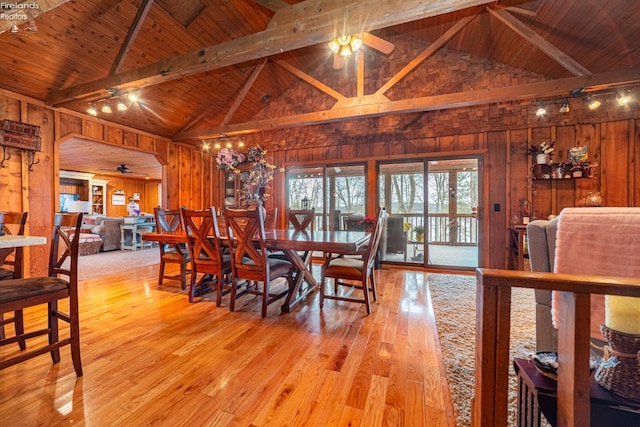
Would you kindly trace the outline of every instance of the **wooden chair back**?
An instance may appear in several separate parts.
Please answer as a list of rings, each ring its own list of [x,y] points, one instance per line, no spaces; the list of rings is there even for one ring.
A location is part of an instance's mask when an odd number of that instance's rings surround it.
[[[194,273],[202,272],[215,274],[219,271],[222,261],[222,245],[220,239],[220,233],[215,210],[210,209],[200,210],[190,210],[183,207],[182,211],[183,227],[186,232],[191,259]]]
[[[228,237],[232,260],[233,274],[236,279],[243,279],[259,281],[268,281],[269,271],[268,254],[265,246],[264,207],[258,207],[254,209],[226,209],[225,214],[228,230]]]
[[[2,275],[2,278],[18,278],[22,277],[23,267],[23,247],[16,248],[4,248],[0,249],[0,269],[7,265],[12,272],[11,276],[10,274]],[[1,234],[12,235],[24,235],[25,226],[28,214],[27,212],[0,212],[0,226]]]
[[[182,229],[182,223],[179,209],[162,209],[157,207],[153,209],[156,222],[156,229],[158,233],[165,233],[180,232]]]
[[[375,217],[376,221],[371,232],[371,237],[363,255],[363,260],[365,263],[365,267],[363,272],[365,279],[369,273],[371,274],[375,265],[375,258],[380,242],[386,219],[386,211],[378,207]]]
[[[77,275],[79,248],[79,242],[81,231],[83,213],[56,213],[54,216],[54,227],[51,245],[49,264],[49,277],[67,276],[70,283],[70,293],[76,293],[76,303],[77,301]]]
[[[0,313],[22,310],[28,307],[47,303],[47,321],[45,327],[34,331],[16,331],[16,337],[0,339],[0,345],[6,345],[44,335],[48,335],[48,340],[42,340],[44,344],[21,352],[15,356],[0,360],[0,369],[15,365],[29,359],[50,352],[53,363],[60,362],[60,347],[70,345],[73,364],[77,376],[82,376],[82,368],[80,354],[78,302],[78,266],[79,244],[83,213],[55,213],[49,258],[48,276],[24,278],[2,281],[3,292],[0,296]],[[69,323],[69,337],[64,339],[59,338],[59,320]],[[58,306],[58,300],[68,299],[68,313],[61,312]]]
[[[273,209],[266,209],[263,211],[265,215],[264,222],[265,231],[266,230],[274,230],[276,227],[278,209],[277,207]]]
[[[315,208],[310,209],[300,210],[288,210],[288,221],[293,227],[296,232],[306,232],[314,230],[315,214]]]

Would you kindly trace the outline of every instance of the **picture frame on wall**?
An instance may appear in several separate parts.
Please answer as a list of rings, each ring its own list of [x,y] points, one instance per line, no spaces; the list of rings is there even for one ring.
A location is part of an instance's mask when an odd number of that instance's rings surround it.
[[[124,194],[113,194],[112,197],[112,205],[115,206],[125,206],[126,204],[126,195]]]

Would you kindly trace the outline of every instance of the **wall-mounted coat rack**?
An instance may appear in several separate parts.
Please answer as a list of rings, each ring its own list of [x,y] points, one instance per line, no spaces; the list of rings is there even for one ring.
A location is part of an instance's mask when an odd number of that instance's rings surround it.
[[[5,167],[4,162],[12,157],[8,148],[13,148],[28,152],[28,163],[29,171],[32,171],[32,166],[40,162],[35,158],[36,152],[41,151],[40,127],[35,125],[21,123],[4,119],[2,122],[2,129],[0,129],[0,144],[2,147],[2,158],[0,161],[0,167]]]

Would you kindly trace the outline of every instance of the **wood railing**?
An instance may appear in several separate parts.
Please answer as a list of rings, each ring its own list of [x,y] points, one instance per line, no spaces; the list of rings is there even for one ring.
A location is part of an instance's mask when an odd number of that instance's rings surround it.
[[[559,301],[558,358],[557,417],[559,426],[590,426],[589,365],[590,308],[590,294],[601,294],[640,297],[640,278],[624,278],[551,273],[531,273],[522,271],[477,269],[476,371],[475,380],[475,394],[472,412],[473,426],[507,426],[507,420],[509,352],[511,288],[529,288],[561,291]],[[532,297],[531,304],[536,304]]]

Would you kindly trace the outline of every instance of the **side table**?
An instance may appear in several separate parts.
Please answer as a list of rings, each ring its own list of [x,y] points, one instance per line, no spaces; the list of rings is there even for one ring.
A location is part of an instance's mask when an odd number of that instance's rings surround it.
[[[518,394],[517,401],[517,426],[522,427],[541,427],[541,413],[553,427],[557,424],[557,396],[556,391],[557,385],[556,381],[544,376],[537,370],[533,361],[524,359],[514,359],[514,369],[517,375]],[[590,391],[591,397],[590,405],[592,426],[640,426],[640,403],[620,397],[608,391],[596,383],[592,374]]]

